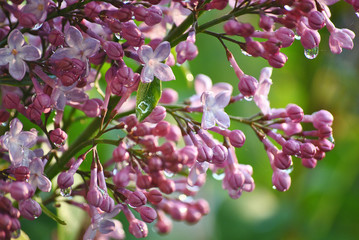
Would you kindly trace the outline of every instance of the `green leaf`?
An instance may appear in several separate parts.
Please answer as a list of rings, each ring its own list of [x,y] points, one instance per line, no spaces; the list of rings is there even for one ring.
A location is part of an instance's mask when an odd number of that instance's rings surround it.
[[[154,78],[154,80],[150,83],[144,83],[140,82],[137,93],[136,108],[136,116],[137,118],[140,122],[146,118],[152,111],[157,105],[158,102],[161,96],[162,89],[162,85],[160,80],[156,78]]]
[[[66,225],[66,222],[57,217],[54,213],[51,212],[46,206],[41,203],[39,203],[41,207],[43,212],[48,216],[58,223],[64,225]]]
[[[13,239],[20,240],[30,240],[29,236],[22,230],[21,229],[20,234],[18,238],[11,238],[11,240],[15,240]]]

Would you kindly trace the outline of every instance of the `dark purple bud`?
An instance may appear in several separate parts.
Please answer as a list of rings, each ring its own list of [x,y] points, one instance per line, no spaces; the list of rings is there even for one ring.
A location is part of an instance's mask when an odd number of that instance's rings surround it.
[[[90,99],[86,101],[82,107],[82,111],[89,117],[96,117],[100,115],[101,113],[100,107],[97,101],[93,99]]]
[[[321,40],[320,35],[318,32],[318,31],[307,29],[306,29],[301,36],[301,38],[300,40],[302,44],[305,49],[312,49],[318,46],[319,46],[320,40]]]
[[[146,204],[147,200],[146,196],[140,191],[137,190],[133,192],[128,196],[128,203],[133,207],[138,207],[142,206]]]
[[[141,219],[145,222],[150,223],[154,221],[157,217],[157,213],[153,208],[146,206],[142,206],[140,207],[135,209],[140,213]]]
[[[177,56],[177,60],[178,64],[182,64],[183,63],[187,60],[193,60],[198,54],[198,50],[196,45],[191,41],[181,41],[176,47]]]
[[[149,191],[146,195],[149,202],[155,205],[156,205],[161,202],[163,198],[162,194],[159,190],[155,189],[154,189],[150,191]]]
[[[319,131],[319,137],[322,138],[328,138],[332,136],[332,128],[328,126],[321,126],[323,127],[319,128],[318,133]]]
[[[84,12],[86,16],[92,19],[93,19],[99,16],[99,14],[101,11],[101,6],[98,2],[92,1],[85,5]]]
[[[48,40],[53,46],[57,47],[64,44],[64,40],[65,40],[64,34],[60,31],[56,29],[55,29],[51,30],[51,31],[48,36]]]
[[[66,189],[72,186],[74,182],[74,179],[73,174],[72,174],[67,171],[60,173],[57,179],[58,186],[62,189]]]
[[[285,27],[281,27],[275,31],[275,37],[282,43],[282,47],[287,47],[291,46],[294,41],[295,34],[294,33],[291,29]]]
[[[122,33],[123,38],[127,40],[128,44],[132,45],[130,46],[138,47],[142,45],[144,41],[144,39],[142,35],[142,33],[136,25],[132,22],[127,22],[123,24]]]
[[[245,181],[245,178],[243,174],[240,170],[237,169],[230,173],[229,172],[228,179],[228,183],[230,187],[234,190],[236,190],[242,187]]]
[[[221,144],[217,144],[212,150],[213,150],[213,157],[212,159],[213,163],[218,164],[223,164],[223,162],[227,159],[228,153],[228,149],[222,145]]]
[[[208,5],[207,3],[207,7],[208,9],[212,9],[223,10],[228,4],[228,0],[212,0]]]
[[[2,103],[5,108],[10,109],[17,109],[20,104],[20,97],[16,94],[12,92],[8,92],[3,98],[3,99]]]
[[[127,131],[129,131],[138,124],[138,121],[135,115],[131,115],[127,116],[125,119],[124,117],[124,122],[127,126]]]
[[[151,176],[147,175],[138,175],[137,178],[136,182],[136,186],[141,189],[147,189],[151,187],[151,183],[152,179]]]
[[[258,80],[253,77],[249,75],[243,75],[240,80],[238,86],[239,91],[245,96],[247,97],[252,96],[254,95],[258,87]]]
[[[282,150],[284,154],[289,155],[299,155],[300,153],[300,143],[298,141],[291,139],[287,141],[286,142],[283,146],[283,148]]]
[[[275,68],[279,68],[283,67],[286,62],[288,58],[286,55],[280,52],[273,55],[270,55],[268,59],[268,63],[273,67]]]
[[[114,78],[110,85],[110,86],[112,93],[119,96],[122,96],[123,94],[126,90],[126,88],[124,86],[123,82],[121,82],[118,78]]]
[[[167,135],[170,129],[171,124],[165,121],[162,121],[160,122],[152,129],[152,133],[153,135],[163,137]]]
[[[207,215],[208,214],[210,210],[209,203],[208,204],[207,200],[203,199],[201,199],[197,200],[197,201],[194,206],[195,206],[198,211],[203,215]]]
[[[242,147],[245,142],[246,138],[244,134],[241,130],[232,130],[228,135],[231,145],[238,148]]]
[[[151,133],[150,129],[147,125],[143,123],[139,123],[136,127],[136,128],[133,133],[134,136],[143,136],[150,135]]]
[[[22,166],[14,168],[12,168],[11,171],[12,174],[17,181],[24,181],[28,179],[29,179],[30,175],[30,171],[28,167]]]
[[[35,26],[38,22],[37,18],[36,17],[33,13],[29,13],[21,12],[20,13],[17,17],[18,20],[20,25],[26,28],[31,28]]]
[[[274,22],[273,18],[266,15],[261,15],[259,23],[259,27],[260,27],[266,31],[270,31],[272,29]]]
[[[148,233],[148,229],[146,223],[135,218],[133,218],[129,223],[129,232],[137,238],[142,238],[147,237]]]
[[[286,107],[286,111],[287,115],[292,121],[297,123],[302,121],[304,116],[304,113],[302,108],[294,104],[288,104]]]
[[[276,38],[269,38],[265,43],[264,41],[264,45],[263,45],[266,51],[270,54],[274,54],[278,52],[279,52],[280,48],[282,47],[281,42],[281,41]]]
[[[288,173],[279,170],[275,170],[273,173],[272,178],[272,182],[274,186],[278,191],[283,191],[281,192],[287,191],[290,187],[291,183],[291,179]]]
[[[148,12],[144,20],[145,23],[149,26],[154,26],[156,24],[160,23],[162,20],[162,11],[159,7],[155,6],[152,6],[147,9]]]
[[[321,12],[317,11],[313,11],[309,13],[308,17],[308,21],[310,28],[312,28],[314,30],[318,30],[324,27],[325,23],[325,18],[323,14]]]
[[[300,1],[297,7],[302,11],[308,13],[306,12],[310,12],[313,9],[315,8],[314,1],[310,0],[303,0],[301,1]]]
[[[118,9],[120,10],[117,11],[117,15],[116,17],[119,21],[123,22],[127,22],[127,21],[131,20],[132,16],[132,12],[130,8],[125,6]]]
[[[240,30],[240,23],[235,20],[231,20],[227,21],[224,25],[224,31],[227,33],[225,34],[231,35],[235,35],[239,34]]]
[[[180,139],[182,135],[181,136],[181,131],[179,127],[176,125],[171,125],[170,128],[169,132],[166,136],[166,138],[168,141],[172,141],[176,142]]]
[[[95,188],[90,188],[90,190],[88,191],[86,199],[87,199],[88,203],[96,207],[99,207],[101,204],[103,200],[103,196],[101,192],[96,188],[98,187],[93,187]]]
[[[51,106],[51,98],[46,94],[41,94],[37,95],[35,99],[34,104],[37,108],[42,109],[43,111]]]
[[[325,155],[325,152],[321,151],[317,151],[314,157],[315,159],[319,161],[320,160],[324,159]]]
[[[26,199],[28,200],[20,201],[19,204],[19,208],[21,216],[29,220],[34,220],[38,218],[41,215],[42,211],[40,205],[35,201],[31,199]]]
[[[11,227],[12,221],[11,223],[11,219],[9,215],[0,213],[0,228],[1,230],[5,230],[9,231]],[[3,239],[5,239],[4,237]]]
[[[113,157],[114,161],[119,162],[127,161],[129,158],[129,154],[127,150],[121,145],[120,145],[114,149],[113,153]]]
[[[116,65],[112,65],[107,71],[105,75],[105,79],[107,83],[107,84],[111,84],[112,80],[113,82],[116,77],[117,79],[117,75],[118,67]]]
[[[325,110],[321,110],[312,114],[313,120],[313,126],[317,129],[319,129],[324,126],[331,126],[333,122],[334,117],[333,116],[331,113]]]
[[[173,180],[169,179],[165,179],[165,180],[160,181],[159,186],[158,186],[161,192],[165,193],[166,194],[170,194],[174,192],[175,190],[175,184]]]
[[[65,143],[63,142],[67,139],[67,135],[66,132],[64,132],[61,128],[57,128],[49,132],[50,136],[50,140],[54,143],[59,145]]]
[[[304,143],[300,145],[301,157],[304,158],[313,158],[316,152],[316,147],[311,143]]]
[[[105,41],[102,46],[103,46],[104,51],[107,53],[108,57],[114,60],[118,60],[122,59],[122,58],[124,54],[122,47],[123,46],[119,43],[111,41]]]
[[[246,44],[246,52],[254,57],[257,57],[262,56],[263,52],[264,52],[264,48],[262,44],[260,42],[256,41],[248,41]]]
[[[240,23],[239,31],[238,35],[244,37],[249,37],[253,34],[255,29],[254,28],[251,24],[247,23]]]
[[[146,16],[147,16],[148,12],[146,8],[145,8],[141,5],[137,7],[136,7],[133,12],[136,20],[139,21],[144,21]]]
[[[279,153],[275,155],[274,164],[277,168],[282,169],[287,169],[291,166],[292,162],[292,160],[290,156],[283,153],[284,152],[279,152]]]
[[[109,213],[113,211],[115,205],[114,201],[109,195],[105,195],[105,197],[104,197],[102,202],[100,206],[99,206],[101,210],[102,210]]]
[[[302,165],[307,168],[311,168],[309,169],[315,168],[317,164],[317,160],[314,158],[302,158]]]
[[[149,159],[148,164],[149,169],[151,172],[155,172],[161,170],[163,167],[163,163],[161,159],[155,156]]]
[[[11,195],[11,197],[18,201],[27,199],[33,196],[34,193],[34,189],[33,188],[30,184],[26,182],[21,182],[17,181],[9,184],[9,191]]]
[[[4,122],[8,121],[8,120],[10,116],[9,112],[4,109],[0,109],[0,123],[4,123]]]
[[[320,139],[319,142],[318,146],[320,150],[324,152],[328,152],[332,150],[334,148],[334,144],[328,140],[326,139]]]

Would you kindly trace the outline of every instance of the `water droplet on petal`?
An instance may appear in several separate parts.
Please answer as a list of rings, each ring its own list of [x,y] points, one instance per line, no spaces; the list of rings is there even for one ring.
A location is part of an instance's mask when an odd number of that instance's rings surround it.
[[[300,36],[296,34],[295,34],[294,38],[297,40],[300,40],[301,38],[301,36]]]
[[[61,196],[66,197],[70,197],[72,192],[72,188],[70,186],[69,188],[61,189],[60,192]]]
[[[39,217],[36,215],[33,216],[35,220],[36,219]]]
[[[7,124],[8,123],[5,122],[1,123],[1,126],[6,126]]]
[[[164,170],[164,172],[165,176],[169,178],[174,176],[174,173],[167,170]]]
[[[114,34],[117,39],[119,40],[123,39],[122,38],[120,33],[116,33]]]
[[[38,23],[31,29],[33,30],[37,30],[41,28],[43,24],[44,23]]]
[[[317,47],[310,49],[305,49],[304,52],[305,57],[309,59],[313,59],[317,57],[319,52],[319,48]]]
[[[253,99],[253,97],[251,96],[246,96],[243,98],[247,101],[252,101]]]
[[[288,173],[286,174],[290,174],[294,169],[293,163],[288,169],[285,169],[281,171]]]
[[[224,172],[220,173],[215,172],[211,174],[213,175],[212,176],[214,179],[219,181],[224,179],[225,175],[225,173]]]
[[[275,191],[277,189],[276,186],[273,185],[272,187]]]
[[[288,11],[292,11],[293,9],[291,6],[287,5],[285,5],[284,8]]]
[[[329,138],[327,138],[331,143],[335,144],[335,140],[332,134]]]

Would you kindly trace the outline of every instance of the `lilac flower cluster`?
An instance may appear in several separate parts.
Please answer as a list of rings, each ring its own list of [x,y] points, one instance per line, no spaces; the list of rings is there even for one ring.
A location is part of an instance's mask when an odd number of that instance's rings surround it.
[[[155,222],[155,228],[160,233],[169,233],[172,227],[171,219],[194,224],[210,212],[206,199],[196,199],[196,195],[206,181],[207,172],[223,174],[222,185],[232,199],[239,198],[243,192],[251,192],[255,187],[252,167],[238,162],[235,150],[244,145],[247,136],[239,129],[230,129],[231,122],[236,121],[251,127],[264,147],[273,171],[272,184],[278,191],[289,190],[291,182],[290,174],[295,158],[300,158],[303,166],[311,169],[335,146],[332,131],[333,116],[324,109],[307,116],[300,107],[292,103],[281,109],[271,108],[268,96],[272,83],[272,68],[282,68],[288,59],[281,49],[291,46],[295,39],[300,39],[307,57],[311,59],[317,56],[320,37],[318,30],[326,27],[330,34],[329,45],[331,51],[338,55],[343,49],[352,49],[355,35],[350,29],[339,29],[331,22],[329,6],[339,1],[319,0],[193,0],[189,1],[151,0],[140,1],[38,0],[0,1],[0,90],[2,100],[0,106],[0,154],[1,160],[0,179],[0,240],[17,237],[20,230],[19,216],[33,221],[44,212],[60,223],[65,222],[47,210],[47,205],[62,201],[87,211],[92,221],[82,239],[105,238],[124,239],[125,233],[122,224],[116,217],[122,212],[129,223],[129,232],[137,238],[147,237],[148,231],[147,223]],[[208,76],[199,73],[194,80],[196,94],[183,102],[179,102],[179,94],[173,89],[162,87],[165,83],[176,79],[173,69],[196,58],[199,53],[196,43],[196,34],[205,34],[219,40],[237,77],[239,94],[233,95],[233,86],[224,82],[213,84]],[[247,56],[265,58],[271,67],[263,68],[258,79],[243,72],[225,42],[236,42]],[[227,106],[243,100],[254,101],[260,112],[252,117],[233,116],[224,111]],[[78,115],[92,121],[75,141],[67,142],[72,124]],[[222,16],[200,24],[198,19],[212,9],[219,10]],[[103,159],[98,144],[114,145],[112,159]],[[241,20],[242,15],[259,14],[258,28]],[[224,33],[211,32],[209,27],[223,25]],[[37,129],[24,130],[22,121],[33,124]],[[346,0],[358,12],[359,1]],[[304,130],[303,123],[312,125],[312,130]],[[113,132],[122,137],[108,137],[107,132]],[[90,161],[92,166],[87,170],[83,163]],[[38,192],[51,192],[48,196],[39,196]],[[203,116],[201,121],[196,120],[197,112]],[[73,196],[80,196],[81,201],[72,200]],[[75,175],[81,176],[82,181],[78,181]],[[51,186],[54,178],[57,185]],[[18,208],[12,205],[16,200]],[[133,212],[138,212],[138,219]]]

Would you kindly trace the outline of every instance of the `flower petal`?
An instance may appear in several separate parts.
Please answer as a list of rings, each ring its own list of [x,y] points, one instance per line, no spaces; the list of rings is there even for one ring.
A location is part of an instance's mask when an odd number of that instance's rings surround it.
[[[260,83],[265,80],[267,79],[271,79],[269,78],[271,77],[273,68],[269,67],[266,67],[262,69],[260,75],[259,79],[259,83]]]
[[[165,41],[163,42],[157,46],[156,50],[155,48],[153,59],[154,59],[160,62],[164,61],[169,55],[171,50],[171,47],[169,42]]]
[[[213,92],[209,91],[206,91],[205,93],[204,91],[201,97],[201,100],[203,105],[205,108],[212,107],[215,105],[215,98]]]
[[[14,137],[20,133],[23,127],[23,125],[19,119],[15,118],[11,121],[10,126],[10,133],[12,137]]]
[[[72,26],[70,26],[65,35],[65,40],[67,44],[71,47],[78,48],[82,45],[83,39],[83,37],[80,31],[76,28]]]
[[[89,98],[87,94],[81,90],[79,89],[73,89],[65,94],[66,96],[67,101],[76,102],[78,103],[86,101]]]
[[[43,175],[41,175],[37,177],[37,186],[41,191],[46,192],[50,192],[51,190],[52,184],[50,180],[45,176]]]
[[[221,108],[222,108],[222,109],[228,105],[231,97],[231,92],[227,91],[222,91],[224,92],[221,92],[216,95],[214,100],[215,102],[216,107]]]
[[[0,66],[2,66],[8,64],[9,60],[9,56],[11,55],[11,52],[9,48],[1,48],[0,51]]]
[[[99,226],[99,231],[104,234],[107,234],[115,230],[115,223],[111,220],[106,220],[108,219],[100,221]]]
[[[138,52],[139,57],[142,62],[146,64],[149,60],[153,58],[153,50],[150,46],[146,45],[142,45]]]
[[[20,165],[22,161],[24,154],[22,147],[16,143],[10,143],[8,149],[9,149],[9,153],[10,159],[13,165]]]
[[[22,80],[25,75],[26,71],[26,67],[25,63],[21,58],[17,57],[12,60],[14,61],[10,61],[9,64],[9,72],[12,77],[17,80]]]
[[[8,45],[11,50],[13,49],[17,49],[21,48],[21,47],[25,42],[25,40],[21,32],[17,29],[15,29],[9,34],[8,41]]]
[[[154,78],[154,76],[153,69],[147,66],[144,66],[141,72],[141,78],[142,82],[147,83],[152,82]]]
[[[83,240],[92,240],[94,239],[96,235],[97,229],[94,225],[95,224],[91,224],[86,231],[83,237]]]
[[[30,148],[36,144],[37,138],[37,134],[33,132],[27,131],[19,133],[18,138],[18,143],[25,147]]]
[[[31,162],[29,167],[30,169],[30,174],[39,174],[39,175],[43,174],[44,168],[42,160],[39,158],[34,158]]]
[[[196,76],[194,84],[195,90],[197,95],[201,95],[203,92],[211,90],[212,86],[212,80],[207,76],[203,74],[200,74]]]
[[[201,125],[203,129],[207,129],[211,128],[215,126],[215,122],[216,122],[214,115],[211,111],[204,111],[203,114],[202,119],[202,123]]]
[[[91,57],[92,56],[96,53],[97,53],[100,47],[100,42],[98,40],[89,37],[84,40],[82,44],[83,55],[87,57]]]
[[[227,113],[222,110],[216,110],[218,111],[214,111],[214,113],[213,113],[216,120],[216,124],[217,123],[219,127],[226,128],[228,128],[230,125],[230,119]]]
[[[37,48],[31,45],[27,45],[23,47],[22,48],[20,52],[19,50],[18,56],[24,60],[27,61],[34,61],[40,59],[41,55],[41,51]]]
[[[228,83],[222,82],[214,84],[211,90],[215,94],[216,94],[222,91],[229,91],[230,93],[230,95],[233,91],[233,86]]]
[[[255,95],[253,99],[256,104],[263,114],[265,115],[269,114],[271,110],[270,108],[270,104],[267,97],[265,97],[262,95]]]
[[[163,63],[157,63],[153,68],[153,72],[156,77],[160,80],[163,81],[168,81],[176,79],[173,73],[171,68],[167,65]]]
[[[119,205],[115,205],[113,210],[109,213],[104,213],[103,216],[104,219],[110,219],[118,215],[118,214],[121,210],[123,208]]]
[[[62,59],[66,57],[69,58],[73,58],[79,55],[78,53],[79,53],[78,49],[72,48],[59,48],[61,49],[57,49],[53,55],[50,57],[53,59]]]

